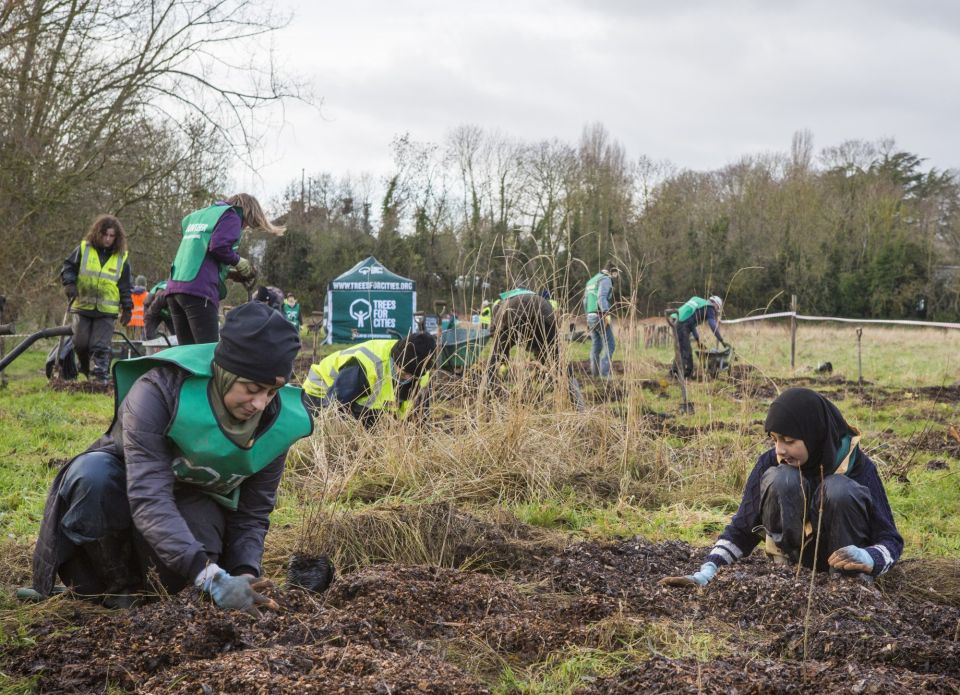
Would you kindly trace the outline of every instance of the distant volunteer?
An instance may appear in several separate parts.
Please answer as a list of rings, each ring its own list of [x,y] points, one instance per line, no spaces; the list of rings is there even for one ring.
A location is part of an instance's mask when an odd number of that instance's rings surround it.
[[[114,420],[107,433],[61,469],[50,489],[33,558],[33,593],[39,598],[50,594],[57,576],[72,590],[115,608],[133,605],[139,592],[150,589],[147,577],[155,575],[168,593],[191,587],[207,592],[221,608],[247,610],[267,600],[256,591],[266,536],[289,446],[312,432],[312,423],[300,389],[287,385],[301,341],[285,317],[263,304],[246,303],[228,313],[219,342],[174,347],[151,356],[116,363],[116,408]]]
[[[133,336],[141,338],[143,337],[145,322],[145,301],[148,295],[146,286],[147,282],[146,277],[142,275],[138,275],[134,281],[134,285],[131,289],[132,311],[130,320],[126,327],[133,329]]]
[[[588,281],[584,293],[583,306],[592,343],[590,357],[590,365],[591,375],[606,378],[611,376],[612,359],[615,348],[615,341],[609,313],[613,304],[613,288],[612,281],[618,277],[619,271],[617,267],[609,264]]]
[[[133,305],[131,294],[131,275],[126,236],[120,221],[112,215],[100,215],[94,221],[81,242],[64,262],[61,269],[61,280],[73,314],[73,339],[80,370],[96,383],[108,383],[112,356],[111,339],[118,316],[125,327],[131,320]]]
[[[283,305],[282,309],[285,316],[294,326],[299,331],[302,324],[302,314],[300,305],[293,293],[287,293]]]
[[[764,426],[774,445],[760,456],[747,481],[740,507],[707,555],[699,570],[689,575],[663,578],[661,584],[677,586],[706,586],[721,568],[747,556],[762,540],[765,552],[774,562],[856,577],[868,583],[889,570],[898,560],[904,547],[875,464],[860,447],[860,432],[848,424],[834,404],[821,395],[807,388],[792,388],[783,392],[769,407]]]
[[[719,320],[723,305],[723,301],[719,296],[713,295],[707,300],[697,296],[692,297],[670,316],[675,319],[674,328],[679,345],[684,378],[690,378],[693,374],[693,362],[691,336],[695,339],[698,345],[702,344],[697,328],[701,324],[706,322],[720,344],[727,348],[728,344],[721,335],[719,327]],[[674,369],[679,369],[681,365],[674,365]]]
[[[172,265],[166,290],[167,304],[180,345],[216,342],[219,334],[219,303],[227,294],[226,280],[228,276],[241,282],[251,291],[255,285],[257,272],[248,260],[240,257],[238,250],[244,229],[260,230],[279,235],[283,233],[286,228],[274,225],[269,221],[256,198],[242,192],[187,215],[181,222],[182,238]]]
[[[401,339],[370,340],[333,353],[311,367],[303,387],[312,406],[316,408],[335,406],[342,408],[368,427],[374,424],[386,413],[403,420],[415,413],[424,414],[429,406],[429,386],[431,371],[435,362],[436,340],[431,334],[416,333]]]
[[[155,284],[148,294],[145,301],[144,320],[145,339],[150,340],[159,337],[159,328],[162,324],[165,329],[167,337],[175,335],[172,320],[167,306],[166,289],[167,281],[163,280]]]

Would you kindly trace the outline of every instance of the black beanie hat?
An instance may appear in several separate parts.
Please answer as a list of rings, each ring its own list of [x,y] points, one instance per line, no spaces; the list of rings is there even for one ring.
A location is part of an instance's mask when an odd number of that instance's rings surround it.
[[[282,315],[265,304],[250,302],[236,307],[227,314],[214,355],[214,362],[224,369],[243,378],[264,384],[281,385],[289,380],[293,371],[294,361],[301,345],[297,329]]]
[[[413,374],[417,376],[421,376],[432,367],[436,345],[435,337],[427,333],[415,333],[399,341],[392,352],[393,359],[399,369]]]

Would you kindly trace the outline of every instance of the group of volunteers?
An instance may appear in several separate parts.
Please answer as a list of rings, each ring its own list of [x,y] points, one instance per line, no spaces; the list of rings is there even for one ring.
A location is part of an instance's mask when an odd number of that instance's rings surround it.
[[[143,338],[154,339],[163,325],[169,335],[176,334],[179,345],[216,341],[219,327],[219,303],[227,294],[227,277],[243,283],[251,291],[255,285],[257,272],[250,262],[239,255],[238,248],[245,228],[281,234],[284,229],[271,224],[255,197],[245,194],[238,194],[188,215],[182,222],[182,237],[168,277],[146,290],[147,280],[141,274],[132,284],[127,239],[123,226],[114,215],[100,215],[93,223],[84,238],[62,265],[60,276],[73,318],[73,340],[81,371],[97,382],[109,382],[112,337],[117,317],[124,326],[141,330]],[[283,313],[298,331],[302,322],[300,307],[292,293],[280,301]]]
[[[114,419],[106,433],[61,468],[50,488],[34,554],[32,589],[21,589],[21,598],[38,600],[64,588],[112,607],[129,607],[154,594],[192,587],[209,595],[218,607],[250,611],[277,606],[260,592],[264,543],[289,447],[313,431],[313,419],[323,407],[340,408],[371,428],[385,413],[401,420],[429,408],[429,381],[437,347],[434,337],[422,332],[391,340],[370,340],[333,353],[310,367],[302,390],[290,383],[301,344],[298,326],[271,293],[230,310],[220,327],[218,313],[228,277],[252,287],[255,270],[237,251],[244,228],[284,232],[269,222],[254,197],[241,193],[186,216],[181,227],[181,242],[162,293],[179,345],[147,357],[117,361],[112,368],[116,391]],[[877,469],[860,446],[860,434],[828,399],[807,388],[790,388],[770,404],[764,427],[773,442],[750,473],[739,508],[695,573],[662,579],[667,586],[706,586],[721,568],[747,555],[760,543],[773,561],[872,580],[896,563],[903,547]],[[102,216],[64,266],[63,281],[74,304],[76,340],[88,347],[93,376],[107,378],[111,357],[100,349],[118,313],[127,320],[133,309],[125,233],[117,218]],[[590,368],[599,377],[610,376],[614,342],[610,319],[617,268],[611,264],[588,281],[584,307],[592,337]],[[490,312],[491,323],[505,332],[520,318],[539,321],[543,360],[557,340],[550,298],[520,288],[504,294]],[[706,301],[694,296],[674,316],[678,336],[689,338],[705,320],[721,341],[717,320],[723,303],[715,295]]]

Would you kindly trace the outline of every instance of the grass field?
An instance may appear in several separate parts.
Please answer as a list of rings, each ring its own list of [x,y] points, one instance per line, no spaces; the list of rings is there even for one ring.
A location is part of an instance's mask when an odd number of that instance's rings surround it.
[[[694,413],[679,413],[679,389],[665,378],[673,348],[643,349],[640,326],[617,326],[617,376],[610,384],[582,377],[587,409],[575,413],[561,390],[515,355],[505,387],[492,388],[476,374],[436,380],[439,398],[423,427],[384,422],[372,433],[329,412],[317,419],[315,434],[292,449],[264,558],[265,573],[281,582],[290,553],[324,553],[334,558],[342,578],[317,610],[344,630],[340,611],[356,616],[363,609],[430,646],[423,671],[429,692],[470,692],[478,683],[497,692],[573,692],[619,673],[627,684],[631,670],[660,668],[662,658],[709,665],[726,655],[752,653],[791,625],[758,622],[752,635],[723,606],[712,614],[695,598],[660,597],[665,612],[652,615],[631,586],[652,587],[671,562],[691,571],[734,511],[755,457],[768,446],[762,424],[767,406],[779,390],[798,383],[822,391],[863,434],[863,447],[879,467],[905,544],[905,561],[960,567],[960,445],[949,428],[960,428],[960,332],[865,327],[861,341],[862,387],[859,383],[856,327],[799,326],[795,370],[790,369],[790,335],[786,326],[747,324],[724,329],[738,356],[735,376],[689,384]],[[113,414],[111,396],[51,391],[42,374],[43,352],[34,349],[8,369],[9,385],[0,392],[0,505],[3,647],[16,657],[43,651],[51,620],[75,602],[59,600],[27,610],[11,599],[13,588],[29,581],[29,555],[55,464],[80,452],[106,428]],[[496,628],[486,625],[498,612],[462,613],[465,597],[459,594],[448,634],[383,609],[383,605],[414,606],[414,593],[445,605],[421,568],[435,568],[450,585],[514,606]],[[49,660],[41,680],[0,667],[0,694],[49,689],[58,677]],[[227,664],[205,660],[205,681],[187,678],[182,691],[172,685],[142,692],[192,692],[186,684],[226,683]],[[605,576],[601,598],[592,599],[590,578],[620,564],[637,578],[611,594],[619,575]],[[567,358],[576,365],[588,358],[587,344],[568,345]],[[103,620],[90,614],[58,624],[65,630]],[[137,692],[136,679],[117,678],[111,692]],[[565,615],[577,631],[551,642]],[[561,563],[570,563],[585,573],[571,585]],[[923,670],[898,663],[904,684]],[[791,645],[783,644],[778,668],[789,669]],[[382,605],[355,601],[379,591],[385,592]],[[880,616],[889,606],[869,597],[862,599]],[[768,571],[759,559],[744,563],[750,572]],[[369,657],[389,675],[390,657]],[[831,361],[833,374],[817,373],[817,364]],[[433,686],[451,668],[446,690]],[[413,659],[398,643],[386,650]],[[509,631],[512,614],[524,639]],[[717,592],[740,590],[718,580]],[[616,592],[619,610],[604,603]],[[774,581],[750,574],[744,582]],[[832,592],[820,598],[833,607]],[[707,611],[707,624],[693,618]],[[233,692],[248,692],[238,680]],[[541,635],[538,648],[526,643]],[[376,644],[393,644],[381,634]]]

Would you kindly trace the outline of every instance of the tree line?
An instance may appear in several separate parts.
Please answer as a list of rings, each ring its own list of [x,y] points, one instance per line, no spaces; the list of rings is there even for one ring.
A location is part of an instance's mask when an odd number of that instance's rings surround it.
[[[577,145],[554,140],[526,143],[472,126],[457,127],[443,143],[419,143],[404,135],[393,142],[394,171],[375,200],[369,178],[338,179],[326,172],[291,182],[279,203],[289,232],[266,249],[263,264],[268,276],[320,309],[328,280],[369,254],[417,282],[421,307],[440,299],[464,311],[516,285],[547,290],[570,307],[577,307],[585,281],[609,260],[621,265],[620,296],[639,315],[659,315],[665,307],[696,294],[718,293],[726,297],[730,315],[789,309],[791,294],[805,313],[866,318],[960,319],[960,183],[955,172],[925,167],[922,156],[897,149],[894,140],[846,142],[815,151],[810,132],[797,132],[788,152],[751,155],[715,171],[694,171],[641,157],[632,159],[601,124],[586,127]]]
[[[746,156],[721,169],[699,172],[629,153],[601,124],[592,124],[575,143],[553,139],[529,142],[467,124],[453,129],[442,142],[419,142],[404,134],[392,141],[393,168],[383,180],[319,172],[293,180],[270,206],[289,231],[281,239],[248,238],[242,251],[258,261],[263,281],[297,293],[307,309],[321,309],[327,282],[369,254],[417,282],[420,307],[432,307],[437,299],[462,312],[516,285],[548,290],[568,307],[577,307],[584,282],[610,260],[623,269],[617,290],[629,309],[651,316],[695,293],[724,295],[732,315],[787,308],[794,293],[804,312],[857,317],[908,317],[924,312],[929,319],[960,319],[960,185],[956,171],[927,168],[921,154],[901,151],[893,141],[851,141],[815,150],[810,133],[797,132],[788,151]],[[127,229],[133,269],[153,281],[165,277],[179,241],[179,219],[225,194],[232,169],[256,151],[257,125],[273,105],[303,96],[262,49],[267,36],[284,25],[260,0],[30,0],[0,4],[0,208],[6,222],[0,265],[0,292],[10,299],[7,307],[60,320],[58,268],[98,213],[115,213]],[[223,60],[222,55],[251,55],[246,65]]]

